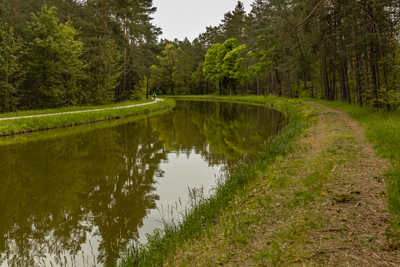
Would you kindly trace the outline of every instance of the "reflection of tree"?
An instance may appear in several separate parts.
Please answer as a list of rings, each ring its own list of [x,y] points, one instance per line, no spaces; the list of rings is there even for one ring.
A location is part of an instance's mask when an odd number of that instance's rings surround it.
[[[160,163],[167,160],[167,152],[171,151],[188,156],[193,152],[200,154],[209,165],[230,163],[246,154],[253,153],[270,135],[275,133],[279,127],[279,113],[260,107],[213,102],[190,102],[178,101],[174,112],[161,116],[117,126],[63,136],[59,138],[42,139],[11,145],[3,145],[0,150],[0,249],[1,261],[7,260],[10,266],[32,266],[34,260],[39,260],[46,254],[75,254],[81,251],[81,245],[87,241],[87,232],[95,232],[101,242],[99,257],[102,262],[109,262],[117,256],[118,250],[115,241],[117,237],[122,247],[133,238],[137,238],[137,233],[150,209],[155,208],[155,201],[158,197],[153,190],[156,179],[163,176],[163,172],[159,167]]]
[[[237,159],[244,155],[255,154],[263,143],[271,136],[277,133],[280,126],[281,119],[279,119],[280,113],[273,110],[258,106],[238,105],[230,103],[220,103],[220,110],[209,118],[204,125],[205,132],[207,141],[214,152],[218,154],[224,154],[230,159]]]
[[[125,228],[137,234],[139,228],[143,225],[143,221],[149,210],[155,208],[155,200],[159,197],[153,193],[154,190],[155,176],[161,177],[163,173],[159,168],[159,164],[162,160],[166,160],[166,150],[156,135],[152,132],[149,120],[143,123],[136,123],[132,125],[124,125],[119,132],[119,138],[112,151],[107,151],[107,157],[110,157],[102,167],[103,171],[90,176],[98,177],[99,181],[94,191],[89,194],[88,198],[91,205],[88,209],[96,215],[94,221],[95,225],[99,228],[99,234],[102,239],[101,246],[106,249],[101,251],[100,257],[105,262],[110,262],[116,255],[115,254],[118,250],[115,243],[115,238],[119,237],[119,243],[123,248],[129,240],[136,237],[128,234]],[[124,160],[115,164],[111,158],[118,157]],[[101,164],[101,161],[94,165]]]
[[[177,101],[173,113],[160,117],[156,117],[152,118],[153,123],[152,124],[154,131],[158,132],[160,137],[164,142],[169,151],[178,154],[176,155],[184,154],[188,157],[193,151],[203,157],[205,161],[211,165],[222,164],[225,162],[225,156],[214,154],[214,153],[207,144],[204,129],[204,125],[209,116],[210,116],[216,112],[216,107],[215,103],[193,101],[193,102]]]
[[[154,176],[162,176],[162,172],[158,167],[160,162],[166,159],[166,151],[156,135],[152,132],[149,123],[144,120],[139,122],[62,138],[27,143],[23,145],[3,146],[0,153],[0,210],[0,251],[3,261],[7,259],[10,266],[31,266],[46,253],[56,255],[60,253],[73,254],[81,250],[81,244],[86,242],[86,233],[95,227],[102,242],[100,255],[103,260],[109,260],[112,255],[111,244],[121,232],[123,236],[118,236],[122,244],[127,242],[128,236],[125,225],[132,231],[136,232],[142,225],[148,209],[155,207],[154,201],[157,196],[153,193]]]
[[[159,132],[160,137],[165,143],[169,150],[178,154],[183,153],[189,155],[194,150],[198,153],[211,165],[225,163],[227,159],[238,159],[249,154],[254,154],[265,141],[270,136],[277,133],[282,120],[281,113],[270,109],[258,106],[241,105],[232,103],[216,102],[178,101],[176,106],[174,112],[164,117],[153,118],[153,127],[155,131]]]

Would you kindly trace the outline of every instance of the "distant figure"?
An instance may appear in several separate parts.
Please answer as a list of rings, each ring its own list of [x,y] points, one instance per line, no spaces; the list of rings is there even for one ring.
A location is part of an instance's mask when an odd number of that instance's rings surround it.
[[[154,101],[156,97],[156,93],[154,93],[153,95]]]

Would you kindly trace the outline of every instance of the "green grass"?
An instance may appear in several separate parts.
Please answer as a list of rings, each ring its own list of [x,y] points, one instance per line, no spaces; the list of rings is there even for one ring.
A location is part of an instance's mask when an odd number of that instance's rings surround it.
[[[40,115],[65,112],[80,111],[107,108],[120,107],[132,105],[152,102],[151,98],[146,100],[130,101],[125,101],[125,102],[106,105],[96,106],[83,106],[55,108],[51,109],[37,110],[21,111],[6,113],[2,113],[0,114],[0,118],[5,118],[18,117],[36,115]]]
[[[98,122],[99,123],[92,123],[84,125],[80,125],[80,127],[70,127],[66,128],[54,129],[50,131],[38,132],[34,132],[27,134],[23,134],[11,136],[4,136],[0,138],[0,147],[8,145],[21,144],[41,140],[45,140],[58,138],[62,138],[73,135],[100,130],[105,128],[114,127],[123,124],[129,123],[150,117],[161,115],[166,113],[171,112],[170,109],[163,109],[158,111],[153,111],[149,114],[144,114],[133,116],[118,120]]]
[[[219,98],[217,100],[242,101],[256,103],[268,103],[282,110],[287,111],[290,115],[289,122],[283,132],[269,140],[268,144],[262,148],[258,156],[257,160],[250,165],[240,164],[231,172],[226,176],[219,179],[213,195],[209,198],[204,198],[203,191],[194,189],[190,193],[190,207],[179,210],[179,206],[173,211],[169,210],[169,214],[172,218],[173,213],[178,214],[182,218],[180,222],[164,220],[164,230],[157,229],[151,234],[147,235],[149,241],[145,244],[137,244],[127,250],[125,254],[119,262],[119,266],[158,266],[171,259],[177,249],[181,247],[185,242],[199,238],[203,235],[208,233],[210,228],[217,223],[223,224],[224,220],[218,217],[221,213],[240,192],[248,183],[260,177],[272,163],[291,152],[293,148],[293,142],[302,134],[306,124],[302,115],[294,100],[276,100],[276,98],[259,97],[253,96],[251,97],[227,97]],[[239,237],[247,230],[246,224],[242,225],[235,225],[226,229],[226,235],[232,235],[232,231],[239,234],[235,242],[243,244],[247,242],[246,238]],[[207,97],[207,99],[217,99],[216,97]],[[193,99],[191,96],[185,99]]]
[[[366,137],[373,145],[379,157],[389,159],[391,164],[391,168],[388,171],[385,178],[386,181],[388,206],[390,211],[394,216],[392,223],[394,230],[390,234],[400,239],[400,155],[400,111],[398,110],[389,112],[383,111],[373,112],[369,107],[361,107],[338,101],[330,102],[324,100],[308,99],[305,98],[300,100],[302,100],[318,102],[329,107],[345,111],[348,114],[355,119],[362,125],[366,126]]]
[[[128,108],[107,110],[88,112],[68,114],[61,114],[50,116],[27,118],[22,118],[11,120],[0,121],[0,135],[8,135],[29,132],[51,129],[101,121],[110,120],[117,118],[149,113],[155,111],[172,107],[175,105],[175,101],[171,99],[166,99],[163,101],[143,106],[137,106]],[[110,106],[95,107],[97,108],[102,108],[115,107],[115,105]],[[123,103],[122,106],[128,105],[127,103]],[[29,114],[32,115],[40,115],[38,114]],[[133,103],[132,101],[129,105]]]

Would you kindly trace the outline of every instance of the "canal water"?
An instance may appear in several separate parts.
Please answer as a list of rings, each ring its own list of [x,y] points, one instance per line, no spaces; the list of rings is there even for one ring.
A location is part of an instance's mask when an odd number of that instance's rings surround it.
[[[0,138],[0,267],[47,266],[65,266],[56,262],[67,260],[69,266],[106,266],[117,259],[121,250],[134,241],[146,242],[146,234],[163,227],[160,222],[169,207],[178,205],[184,208],[188,200],[188,188],[203,188],[206,196],[215,185],[216,179],[240,161],[250,162],[269,137],[276,134],[285,122],[285,118],[280,112],[260,106],[219,102],[187,101],[177,101],[174,110],[138,119],[131,118],[11,137]]]

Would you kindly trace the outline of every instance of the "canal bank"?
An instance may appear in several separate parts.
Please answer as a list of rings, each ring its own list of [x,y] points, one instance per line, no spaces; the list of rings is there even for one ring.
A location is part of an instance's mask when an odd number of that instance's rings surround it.
[[[247,97],[244,101],[262,102],[276,108],[287,110],[290,116],[290,121],[284,132],[272,139],[260,154],[256,163],[249,166],[240,166],[218,186],[216,196],[206,200],[193,191],[192,211],[181,214],[184,219],[182,224],[165,224],[165,230],[154,233],[146,245],[139,245],[129,250],[126,258],[121,261],[120,266],[148,266],[155,265],[182,266],[272,266],[293,265],[342,266],[366,264],[370,266],[394,266],[400,261],[395,227],[391,224],[396,216],[388,214],[385,180],[389,162],[377,158],[371,145],[365,138],[364,128],[343,112],[317,104],[275,98]],[[228,101],[236,98],[225,97]]]
[[[121,103],[117,105],[90,107],[88,109],[84,107],[80,108],[71,108],[73,111],[60,112],[56,109],[54,114],[51,110],[41,111],[21,112],[15,113],[15,116],[11,113],[4,115],[0,118],[0,136],[12,135],[24,133],[51,129],[65,127],[96,122],[123,118],[124,117],[135,116],[165,109],[171,108],[175,105],[175,101],[171,99],[167,99],[163,100],[159,99],[153,102],[143,101],[137,101],[132,104],[128,103]]]

